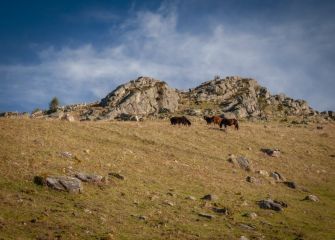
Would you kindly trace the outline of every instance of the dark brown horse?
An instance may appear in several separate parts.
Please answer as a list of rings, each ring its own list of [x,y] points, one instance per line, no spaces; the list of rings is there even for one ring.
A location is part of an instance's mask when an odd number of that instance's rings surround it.
[[[239,125],[237,119],[232,119],[222,118],[220,124],[220,128],[222,128],[222,124],[225,128],[225,130],[227,126],[231,126],[234,125],[236,130],[240,129],[239,128]]]
[[[176,124],[180,125],[180,124],[184,125],[191,126],[191,122],[184,116],[180,117],[171,117],[170,119],[171,125],[178,125]]]
[[[203,117],[206,122],[207,122],[207,125],[212,124],[214,122],[213,117],[205,116]]]
[[[218,116],[214,116],[210,117],[208,116],[204,116],[204,118],[206,121],[208,125],[212,123],[215,124],[220,125],[220,123],[222,119],[222,117]]]

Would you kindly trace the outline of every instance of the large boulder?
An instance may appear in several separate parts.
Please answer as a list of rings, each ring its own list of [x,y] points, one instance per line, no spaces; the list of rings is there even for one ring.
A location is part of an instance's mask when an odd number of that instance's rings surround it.
[[[114,118],[122,114],[145,116],[157,114],[163,110],[166,111],[173,112],[177,110],[179,97],[177,90],[171,88],[164,82],[148,77],[139,77],[138,79],[125,84],[121,85],[100,101],[100,106],[110,109],[108,113],[109,118]]]

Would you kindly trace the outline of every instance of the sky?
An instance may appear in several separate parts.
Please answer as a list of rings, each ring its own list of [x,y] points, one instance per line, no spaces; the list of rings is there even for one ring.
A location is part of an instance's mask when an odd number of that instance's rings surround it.
[[[195,87],[201,83],[213,79],[215,75],[224,76],[239,76],[257,79],[260,84],[268,88],[272,94],[284,93],[293,98],[306,100],[316,110],[335,110],[335,1],[317,0],[175,0],[166,1],[150,0],[117,1],[59,0],[55,1],[35,0],[0,0],[0,111],[31,111],[36,108],[46,109],[51,99],[56,96],[62,105],[98,101],[120,85],[141,76],[149,76],[166,82],[173,88],[186,89]]]

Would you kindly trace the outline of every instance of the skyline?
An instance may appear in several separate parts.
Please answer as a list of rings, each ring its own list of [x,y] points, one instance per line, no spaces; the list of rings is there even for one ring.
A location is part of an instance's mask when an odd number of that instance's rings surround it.
[[[52,97],[57,96],[63,104],[71,104],[97,101],[104,97],[119,85],[143,75],[153,77],[166,82],[173,88],[186,89],[195,87],[201,83],[213,79],[214,75],[227,76],[238,76],[254,78],[263,86],[268,88],[272,94],[283,93],[292,98],[305,100],[318,111],[335,109],[335,98],[333,93],[335,70],[335,19],[333,15],[335,4],[331,1],[266,1],[262,0],[244,1],[213,1],[208,2],[200,1],[94,1],[60,1],[48,3],[41,1],[32,1],[33,5],[24,1],[1,1],[0,16],[0,111],[31,111],[35,108],[46,108]]]

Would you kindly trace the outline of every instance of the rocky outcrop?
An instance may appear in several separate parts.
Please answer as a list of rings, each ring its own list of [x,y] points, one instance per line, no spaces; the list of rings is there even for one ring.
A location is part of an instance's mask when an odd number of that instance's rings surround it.
[[[44,111],[33,112],[30,118],[61,119],[86,121],[109,120],[114,119],[124,121],[140,121],[149,117],[165,119],[175,114],[188,115],[198,117],[205,115],[223,115],[229,118],[248,118],[269,119],[278,117],[284,119],[288,116],[300,116],[304,117],[317,115],[328,120],[335,120],[335,113],[331,111],[320,113],[314,110],[303,100],[297,100],[290,98],[283,94],[275,95],[271,95],[267,88],[261,86],[255,79],[249,78],[244,78],[236,76],[221,78],[217,76],[212,80],[205,82],[194,88],[187,91],[179,91],[168,86],[165,82],[148,77],[141,77],[119,86],[99,102],[77,104],[58,107],[56,112]],[[11,112],[0,113],[0,117],[18,117],[19,113]]]
[[[264,87],[260,86],[255,79],[247,78],[243,78],[236,76],[231,77],[222,78],[217,77],[213,80],[205,82],[199,86],[186,92],[182,93],[185,102],[193,103],[199,106],[203,105],[207,107],[210,106],[215,109],[217,113],[234,113],[236,117],[240,118],[249,117],[265,117],[279,112],[286,115],[303,115],[314,114],[314,111],[308,105],[306,101],[302,100],[295,100],[284,95],[271,95],[269,91]],[[208,111],[209,110],[205,108],[203,112]]]
[[[175,112],[178,108],[179,95],[177,91],[171,88],[164,82],[148,77],[139,77],[137,80],[131,81],[118,87],[101,100],[100,105],[101,106],[108,109],[107,115],[111,118],[114,118],[121,114],[127,114],[141,116],[155,115],[161,112]]]

